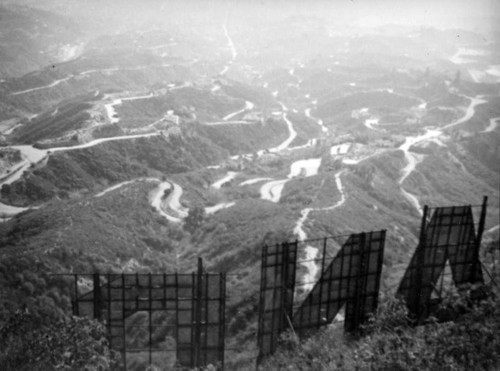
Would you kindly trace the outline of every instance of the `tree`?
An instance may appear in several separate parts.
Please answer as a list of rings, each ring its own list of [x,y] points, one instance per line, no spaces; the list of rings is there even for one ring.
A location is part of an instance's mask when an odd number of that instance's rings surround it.
[[[3,370],[53,370],[57,369],[66,370],[111,370],[116,363],[116,354],[110,350],[106,338],[105,328],[94,320],[88,318],[70,317],[57,320],[52,320],[41,322],[40,318],[25,310],[16,312],[0,329],[0,362]]]
[[[457,86],[460,85],[461,79],[461,74],[460,70],[457,70],[455,76],[453,83],[453,85]]]
[[[201,225],[202,224],[205,217],[205,212],[204,208],[199,206],[195,206],[189,210],[188,214],[184,221],[184,229],[190,233],[194,233]]]
[[[0,193],[5,196],[8,196],[10,194],[11,188],[10,184],[3,184],[1,188],[1,189]]]

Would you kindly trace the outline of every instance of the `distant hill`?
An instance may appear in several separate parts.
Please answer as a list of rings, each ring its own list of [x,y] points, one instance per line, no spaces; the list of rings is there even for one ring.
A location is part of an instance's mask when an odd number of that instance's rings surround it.
[[[81,48],[79,44],[82,37],[82,33],[78,26],[63,16],[47,11],[27,7],[0,5],[0,53],[0,79],[21,76],[25,74],[76,56]]]

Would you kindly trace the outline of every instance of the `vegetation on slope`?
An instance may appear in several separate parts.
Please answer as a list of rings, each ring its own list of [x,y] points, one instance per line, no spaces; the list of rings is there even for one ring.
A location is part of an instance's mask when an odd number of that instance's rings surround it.
[[[59,137],[72,130],[76,130],[82,128],[86,121],[90,119],[90,115],[86,110],[90,109],[92,105],[84,100],[80,101],[76,101],[57,107],[56,110],[52,110],[27,123],[14,132],[11,140],[15,143],[28,144],[32,144],[45,139],[51,139]]]
[[[173,136],[166,138],[160,136],[110,142],[87,148],[52,154],[46,165],[32,171],[30,175],[26,176],[10,185],[4,185],[1,190],[3,199],[12,204],[24,204],[39,201],[45,201],[55,197],[67,198],[76,192],[85,193],[108,184],[128,180],[147,175],[151,172],[166,174],[173,174],[185,172],[221,161],[224,157],[225,151],[209,142],[208,140],[193,133],[186,133],[185,136]]]
[[[82,370],[95,371],[112,369],[118,360],[115,353],[109,349],[106,337],[106,330],[104,326],[96,321],[87,318],[71,317],[56,319],[41,318],[27,311],[16,311],[0,329],[0,362],[3,371],[24,371],[65,370]]]
[[[431,318],[424,326],[411,327],[405,305],[397,301],[389,299],[380,307],[378,313],[364,329],[365,336],[361,337],[343,335],[341,329],[334,325],[325,329],[303,342],[298,342],[292,334],[285,334],[279,351],[261,366],[262,370],[397,370],[405,371],[410,370],[418,371],[425,370],[496,370],[500,361],[500,299],[492,299],[472,306],[460,298],[455,298],[442,306],[450,310],[467,312],[453,322],[437,323]],[[250,369],[243,367],[239,369]]]
[[[83,36],[79,26],[65,17],[52,12],[39,9],[8,5],[3,4],[0,8],[2,19],[0,26],[0,32],[3,36],[0,40],[0,58],[2,62],[0,68],[0,78],[21,76],[27,73],[41,68],[61,59],[61,50],[65,45],[77,43]]]
[[[371,108],[374,107],[382,107],[397,108],[401,109],[410,107],[419,104],[417,100],[405,96],[394,94],[384,91],[376,91],[374,92],[362,92],[356,93],[339,98],[335,98],[322,103],[319,105],[317,110],[312,113],[315,116],[324,118],[344,112],[350,112],[355,109],[359,109],[365,107]]]
[[[0,225],[0,286],[2,290],[2,300],[0,304],[0,321],[14,309],[24,305],[33,313],[40,311],[59,314],[70,310],[71,283],[65,279],[51,274],[75,272],[79,273],[136,271],[143,272],[174,272],[177,268],[176,255],[183,233],[177,229],[175,225],[170,225],[149,205],[148,194],[158,183],[138,182],[127,187],[117,189],[100,197],[89,196],[78,200],[52,201],[40,209],[26,212]]]
[[[172,66],[164,65],[164,59],[152,55],[149,51],[126,50],[108,51],[96,55],[88,52],[81,57],[67,62],[49,66],[42,70],[31,73],[19,78],[7,80],[0,90],[0,95],[6,104],[6,108],[10,107],[27,112],[36,113],[48,109],[66,99],[75,97],[85,93],[94,94],[97,90],[102,93],[139,91],[152,90],[154,86],[165,86],[167,82],[193,80],[193,73],[183,66]],[[43,88],[16,95],[11,94],[34,88]]]
[[[244,100],[236,99],[223,95],[217,95],[213,94],[208,90],[192,87],[187,87],[175,90],[164,95],[150,98],[130,101],[125,100],[121,105],[116,107],[119,116],[125,118],[119,123],[126,127],[141,127],[145,124],[154,122],[162,118],[169,110],[173,110],[176,115],[189,117],[191,114],[190,108],[193,108],[198,120],[203,121],[218,121],[228,114],[240,110],[245,104]]]
[[[221,125],[215,125],[211,126],[200,124],[196,124],[196,132],[208,138],[214,143],[223,148],[228,149],[231,154],[244,154],[256,152],[260,149],[271,148],[278,145],[287,139],[289,132],[285,123],[281,121],[277,122],[273,120],[268,120],[264,123],[241,124]]]

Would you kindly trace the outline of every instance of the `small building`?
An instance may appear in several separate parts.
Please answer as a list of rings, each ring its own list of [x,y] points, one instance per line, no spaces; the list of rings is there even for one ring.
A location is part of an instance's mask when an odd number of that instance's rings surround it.
[[[283,117],[283,112],[281,111],[273,111],[271,114],[271,120],[276,121],[280,121]]]
[[[348,142],[346,143],[338,144],[331,147],[330,152],[331,155],[334,156],[346,155],[350,150],[352,146],[352,143]]]
[[[262,112],[254,111],[256,112],[250,112],[246,114],[243,116],[243,120],[247,121],[251,121],[253,122],[255,121],[263,123],[263,116]]]
[[[357,119],[358,119],[370,116],[369,109],[370,108],[365,108],[367,107],[355,110],[352,110],[351,115],[352,118]]]
[[[174,110],[170,110],[166,112],[168,113],[163,117],[163,120],[165,120],[169,122],[176,124],[174,125],[178,125],[180,124],[180,120],[179,116],[174,114]]]

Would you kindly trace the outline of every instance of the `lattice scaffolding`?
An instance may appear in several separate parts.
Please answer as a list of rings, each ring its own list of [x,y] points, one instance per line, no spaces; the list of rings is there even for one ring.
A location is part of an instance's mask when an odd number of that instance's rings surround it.
[[[260,297],[260,308],[258,328],[258,336],[259,358],[272,354],[276,350],[279,336],[284,330],[290,328],[293,311],[293,300],[294,294],[298,243],[297,241],[289,243],[287,242],[270,246],[264,245],[262,253],[262,267]]]
[[[303,338],[310,329],[317,329],[332,322],[341,309],[345,304],[345,316],[344,327],[346,331],[351,332],[358,330],[361,323],[365,321],[370,313],[374,313],[377,309],[385,239],[385,231],[352,234],[328,266],[323,265],[321,270],[322,274],[305,300],[294,314],[293,323],[295,331]]]
[[[172,369],[202,367],[212,364],[222,370],[224,363],[226,281],[225,274],[210,274],[203,272],[200,261],[197,273],[187,274],[93,274],[91,280],[87,279],[86,275],[74,274],[75,296],[73,303],[73,310],[75,315],[91,317],[105,322],[111,348],[120,351],[123,357],[123,367],[127,370],[127,354],[136,354],[147,355],[149,366],[165,367],[166,358]],[[134,327],[141,327],[136,332],[146,333],[147,339],[142,339],[141,345],[128,345],[127,334],[128,330],[134,330]],[[127,322],[134,315],[141,312],[147,314],[147,320],[136,324]],[[81,293],[82,282],[86,282],[87,292]],[[171,353],[170,357],[165,357],[165,353]]]
[[[419,243],[398,289],[398,295],[405,300],[410,312],[420,321],[429,315],[433,302],[431,296],[436,295],[440,300],[442,292],[442,284],[445,274],[446,263],[449,262],[453,282],[459,288],[466,284],[484,283],[481,265],[479,258],[479,251],[486,218],[487,197],[484,197],[482,205],[478,206],[457,206],[430,208],[425,205],[422,218]],[[476,226],[474,220],[474,211],[479,211],[479,221]],[[441,284],[437,281],[441,280]]]
[[[332,322],[341,308],[345,306],[345,322],[344,327],[346,331],[355,331],[371,312],[375,312],[377,307],[386,231],[373,232],[331,237],[318,240],[296,241],[263,247],[258,336],[259,360],[275,351],[281,333],[290,328],[302,338],[311,331]],[[311,274],[303,271],[318,271],[314,275],[315,282],[304,282],[304,277]],[[308,256],[307,250],[317,251],[315,258],[298,260],[298,256]],[[331,253],[338,251],[334,258]]]

